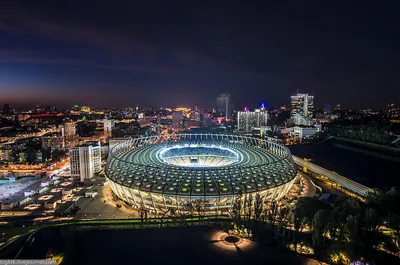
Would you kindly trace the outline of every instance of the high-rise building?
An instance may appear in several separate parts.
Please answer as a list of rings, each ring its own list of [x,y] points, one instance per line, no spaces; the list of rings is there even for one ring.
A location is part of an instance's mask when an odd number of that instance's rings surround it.
[[[76,147],[70,150],[70,164],[71,176],[76,179],[79,178],[80,181],[83,182],[87,181],[93,178],[94,174],[101,171],[101,146],[99,142],[88,142],[83,145],[79,147]]]
[[[61,127],[61,133],[63,137],[68,137],[77,135],[76,134],[76,129],[73,123],[68,121],[66,123],[65,121]]]
[[[112,119],[105,119],[104,122],[104,134],[107,138],[108,135],[108,137],[112,137],[112,132],[115,127],[115,121]]]
[[[299,94],[298,92],[298,94],[291,96],[291,113],[292,115],[299,114],[305,117],[310,118],[313,116],[314,106],[314,96],[307,94]]]
[[[238,131],[249,131],[253,129],[254,128],[256,128],[267,125],[268,117],[268,112],[266,111],[262,111],[259,109],[252,111],[247,110],[243,111],[238,111],[237,116],[237,125]]]
[[[11,114],[11,108],[9,104],[4,104],[2,112],[3,115],[7,115]]]
[[[66,121],[60,126],[61,130],[61,135],[63,139],[65,148],[70,148],[75,147],[78,143],[78,137],[76,134],[76,130],[75,126],[72,122],[68,121]]]
[[[387,115],[390,120],[398,120],[400,117],[400,111],[398,107],[397,108],[394,102],[390,102],[388,105]]]
[[[230,118],[230,116],[232,112],[232,99],[230,94],[228,93],[221,93],[216,99],[216,106],[217,116],[220,117],[225,117],[228,121]]]

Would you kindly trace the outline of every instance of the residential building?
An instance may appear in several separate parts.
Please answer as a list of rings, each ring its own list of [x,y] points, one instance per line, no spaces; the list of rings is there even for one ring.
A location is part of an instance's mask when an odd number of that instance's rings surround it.
[[[237,114],[237,127],[238,131],[250,131],[254,128],[258,128],[267,125],[268,118],[268,114],[266,111],[262,111],[259,109],[257,109],[253,111],[245,110],[247,111],[238,111]]]
[[[61,135],[63,139],[65,148],[72,148],[78,145],[79,139],[79,138],[76,134],[76,129],[75,125],[71,122],[70,121],[66,121],[60,126],[61,128]]]
[[[299,114],[303,116],[308,118],[312,118],[314,109],[314,96],[307,94],[299,94],[298,92],[298,94],[291,96],[291,113],[292,115]]]
[[[101,170],[101,146],[99,142],[88,142],[81,146],[77,147],[70,150],[70,162],[71,176],[77,179],[78,177],[81,182],[85,182],[89,180],[93,177],[95,173],[99,173]]]
[[[49,136],[45,136],[41,137],[41,142],[42,148],[46,148],[44,149],[51,148],[52,150],[56,149],[60,149],[61,150],[65,148],[65,142],[63,137],[59,135],[47,135]]]

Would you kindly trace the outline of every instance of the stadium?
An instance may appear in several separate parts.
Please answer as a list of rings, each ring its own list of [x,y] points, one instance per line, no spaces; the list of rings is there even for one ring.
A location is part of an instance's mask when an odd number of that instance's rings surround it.
[[[264,202],[282,198],[290,189],[296,178],[296,172],[291,154],[287,148],[273,141],[243,136],[216,134],[175,134],[168,136],[154,136],[131,139],[120,143],[111,149],[105,171],[106,178],[112,190],[117,197],[136,208],[145,209],[155,213],[162,212],[172,208],[181,211],[193,208],[194,204],[201,204],[205,212],[223,213],[230,209],[237,197],[246,198],[258,195]]]

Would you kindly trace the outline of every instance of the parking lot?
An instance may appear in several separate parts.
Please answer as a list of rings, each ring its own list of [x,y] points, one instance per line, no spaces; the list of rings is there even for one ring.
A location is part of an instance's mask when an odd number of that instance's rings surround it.
[[[77,219],[118,219],[135,218],[139,217],[139,216],[136,210],[130,208],[119,201],[114,201],[112,196],[110,186],[109,188],[108,184],[103,185],[99,182],[94,184],[91,190],[96,190],[98,194],[93,198],[89,198],[83,197],[78,200],[76,204],[80,209],[77,215]],[[120,206],[118,208],[117,204]]]

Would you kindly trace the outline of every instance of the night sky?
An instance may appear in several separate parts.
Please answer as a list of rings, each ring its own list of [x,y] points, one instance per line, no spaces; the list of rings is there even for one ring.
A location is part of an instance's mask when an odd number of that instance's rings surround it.
[[[390,100],[400,103],[400,7],[388,4],[396,1],[339,1],[258,1],[197,1],[135,1],[27,1],[21,6],[22,1],[0,1],[0,104],[10,103],[16,106],[56,104],[61,107],[68,107],[74,104],[88,104],[94,107],[109,107],[146,106],[163,107],[186,106],[212,107],[218,94],[224,92],[231,92],[237,108],[244,106],[257,107],[263,100],[270,107],[286,103],[295,91],[314,93],[317,106],[340,103],[346,108],[384,108]]]

